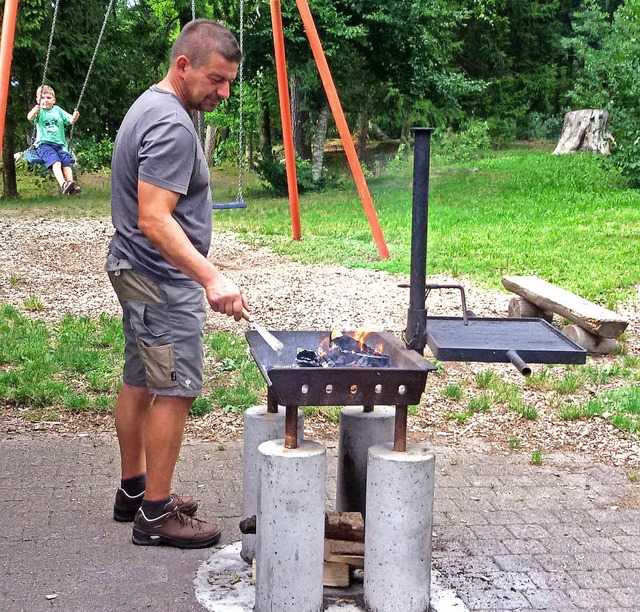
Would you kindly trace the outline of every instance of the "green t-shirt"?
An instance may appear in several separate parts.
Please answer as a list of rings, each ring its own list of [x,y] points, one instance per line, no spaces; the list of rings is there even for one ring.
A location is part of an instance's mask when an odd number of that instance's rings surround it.
[[[71,123],[72,115],[55,105],[49,109],[41,108],[37,116],[33,122],[36,123],[37,131],[35,143],[36,147],[44,142],[57,144],[62,146],[65,151],[67,150],[67,144],[65,134],[65,127]]]

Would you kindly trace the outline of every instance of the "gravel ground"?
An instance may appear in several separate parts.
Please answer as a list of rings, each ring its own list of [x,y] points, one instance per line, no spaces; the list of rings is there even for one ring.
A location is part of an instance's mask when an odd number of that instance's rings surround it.
[[[523,379],[511,365],[446,363],[444,373],[430,376],[421,408],[409,420],[410,437],[431,440],[451,445],[473,445],[491,452],[529,454],[539,448],[549,458],[564,450],[578,451],[632,471],[640,467],[639,439],[625,436],[604,419],[568,422],[557,418],[557,403],[581,403],[604,389],[589,382],[573,395],[560,397],[553,391],[540,391],[525,385]],[[401,335],[407,320],[408,291],[397,286],[408,281],[408,276],[325,265],[300,265],[265,248],[254,248],[240,242],[230,233],[214,230],[210,258],[246,291],[256,321],[273,330],[326,330],[331,328],[385,330]],[[28,298],[39,298],[44,309],[30,315],[53,323],[67,313],[96,317],[103,313],[119,315],[120,309],[102,267],[112,230],[110,219],[55,219],[44,216],[36,218],[6,216],[0,219],[0,302],[20,307]],[[536,407],[539,417],[532,422],[497,404],[489,412],[476,414],[461,424],[445,416],[448,411],[461,412],[469,399],[482,393],[473,381],[476,373],[491,368],[505,381],[521,386],[526,403]],[[21,418],[17,408],[2,406],[5,417],[0,429],[9,434],[35,432],[39,435],[76,435],[92,428],[112,428],[111,417],[63,415],[63,421],[33,424]],[[189,422],[187,436],[225,441],[241,436],[241,419],[236,415],[211,414]],[[464,281],[468,307],[479,316],[506,316],[510,295],[504,292],[483,290]],[[640,355],[640,289],[635,300],[618,309],[630,320],[626,342],[629,353]],[[459,294],[453,291],[433,292],[428,301],[430,315],[460,315]],[[308,435],[335,437],[335,427],[321,410],[306,420]],[[210,311],[206,331],[222,330],[243,333],[247,326]],[[441,390],[454,383],[463,389],[464,398],[458,401],[444,397]],[[589,358],[590,364],[601,366],[616,362],[616,357]],[[460,282],[449,277],[429,277],[429,282]],[[567,369],[556,365],[551,374],[559,379]],[[508,441],[519,438],[521,447],[512,450]],[[612,389],[628,382],[620,381],[605,386]],[[544,366],[533,365],[534,374]]]

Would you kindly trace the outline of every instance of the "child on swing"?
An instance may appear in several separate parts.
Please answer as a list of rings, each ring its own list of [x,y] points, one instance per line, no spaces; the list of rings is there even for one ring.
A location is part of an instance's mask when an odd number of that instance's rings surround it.
[[[35,145],[37,153],[43,161],[46,168],[51,170],[60,187],[61,193],[67,195],[75,195],[81,192],[80,187],[74,182],[71,166],[71,157],[68,150],[65,134],[65,126],[74,124],[79,117],[79,112],[76,108],[72,115],[55,105],[56,100],[53,88],[47,85],[42,85],[37,89],[36,96],[37,104],[27,113],[27,119],[31,122],[36,124],[36,136]]]

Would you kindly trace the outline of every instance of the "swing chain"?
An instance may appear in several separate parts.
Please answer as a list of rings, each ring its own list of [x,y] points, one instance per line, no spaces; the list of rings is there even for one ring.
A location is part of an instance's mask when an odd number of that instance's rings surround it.
[[[238,144],[238,178],[237,201],[244,202],[242,187],[243,159],[244,155],[243,144],[243,106],[244,72],[243,70],[244,60],[243,56],[239,68],[239,121]],[[241,53],[244,54],[244,0],[240,0],[239,33],[239,41]]]
[[[80,95],[74,109],[75,110],[79,109],[83,97],[96,59],[109,16],[114,2],[114,0],[110,0],[109,4],[106,11],[96,45],[81,91]],[[75,121],[71,127],[69,138],[69,143],[68,147],[71,151],[73,143],[73,136],[75,125]]]
[[[202,145],[204,138],[204,113],[201,111],[196,111],[194,114],[194,123],[197,135]],[[196,13],[195,0],[191,0],[192,21],[196,21]]]
[[[57,17],[60,0],[56,0],[55,4],[48,46],[43,74],[42,82],[42,86],[45,84],[48,68],[53,39]]]

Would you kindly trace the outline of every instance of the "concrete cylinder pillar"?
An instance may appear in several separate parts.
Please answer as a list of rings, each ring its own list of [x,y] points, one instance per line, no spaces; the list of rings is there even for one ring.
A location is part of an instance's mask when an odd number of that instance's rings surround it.
[[[365,525],[365,548],[364,593],[365,605],[368,612],[425,612],[429,609],[432,542],[433,506],[435,471],[435,454],[423,445],[408,445],[406,452],[395,452],[392,443],[369,448],[367,483],[367,509]]]
[[[341,409],[339,433],[336,502],[336,510],[346,512],[361,512],[365,517],[366,509],[367,465],[368,451],[371,446],[393,442],[394,436],[394,408],[385,406],[375,407],[371,412],[365,412],[362,407],[350,406]]]
[[[325,447],[317,442],[304,441],[295,449],[285,449],[284,440],[262,442],[259,448],[260,460],[257,525],[256,568],[256,595],[255,612],[320,612],[323,608],[323,568],[326,484],[326,462]]]
[[[280,439],[284,438],[285,418],[286,408],[278,406],[278,412],[269,413],[266,406],[262,405],[249,408],[244,414],[243,451],[243,518],[247,518],[257,514],[257,501],[259,477],[259,460],[260,454],[257,448],[265,441]],[[256,534],[242,534],[241,558],[251,564],[256,552]],[[303,439],[304,413],[299,409],[298,414],[298,441]]]

